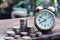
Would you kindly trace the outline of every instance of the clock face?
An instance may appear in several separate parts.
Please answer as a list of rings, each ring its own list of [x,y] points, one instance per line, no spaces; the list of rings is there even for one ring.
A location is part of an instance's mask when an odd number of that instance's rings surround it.
[[[35,22],[38,28],[44,30],[48,30],[53,28],[55,23],[55,17],[53,13],[54,12],[52,12],[48,10],[41,10],[41,12],[40,10],[35,18]]]

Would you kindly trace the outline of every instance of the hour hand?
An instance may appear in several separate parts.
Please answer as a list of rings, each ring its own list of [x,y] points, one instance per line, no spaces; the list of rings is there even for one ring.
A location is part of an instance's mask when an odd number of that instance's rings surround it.
[[[48,16],[46,19],[50,18],[52,16]]]
[[[48,16],[48,18],[52,17],[50,16],[52,15]]]
[[[42,21],[41,21],[40,24],[44,22]]]

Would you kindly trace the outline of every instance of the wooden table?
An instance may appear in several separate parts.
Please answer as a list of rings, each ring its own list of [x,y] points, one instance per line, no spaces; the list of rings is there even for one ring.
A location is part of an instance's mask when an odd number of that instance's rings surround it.
[[[12,30],[10,29],[14,26],[20,26],[20,18],[14,18],[16,19],[12,19],[0,20],[0,34],[2,34],[6,33],[7,30]],[[60,35],[60,29],[59,31],[60,27],[60,18],[57,18],[56,16],[56,22],[55,26],[52,31],[54,30],[58,30],[58,33],[55,34],[49,35],[42,35],[42,38],[47,37],[51,36],[50,37],[53,35],[55,36],[56,34],[59,35]],[[27,26],[35,27],[34,22],[34,17],[28,17],[27,20]]]

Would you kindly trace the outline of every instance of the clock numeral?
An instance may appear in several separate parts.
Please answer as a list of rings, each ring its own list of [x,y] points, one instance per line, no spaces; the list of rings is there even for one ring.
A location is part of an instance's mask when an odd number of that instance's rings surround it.
[[[49,24],[48,25],[49,27]]]
[[[43,18],[41,16],[38,18]]]
[[[41,22],[38,23],[41,24]]]
[[[51,16],[49,14],[46,15]]]
[[[46,16],[46,12],[44,15]]]
[[[40,21],[40,19],[37,20]]]
[[[46,27],[46,25],[43,26]]]

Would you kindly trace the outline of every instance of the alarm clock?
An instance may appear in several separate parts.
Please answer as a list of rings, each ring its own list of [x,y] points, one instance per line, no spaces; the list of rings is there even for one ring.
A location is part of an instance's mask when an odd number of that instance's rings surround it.
[[[44,9],[44,8],[40,6],[35,9],[39,9],[39,10],[36,15],[35,18],[34,22],[36,27],[39,31],[45,32],[49,31],[54,28],[55,24],[55,17],[54,13],[55,9],[51,6],[47,8],[49,9]]]

